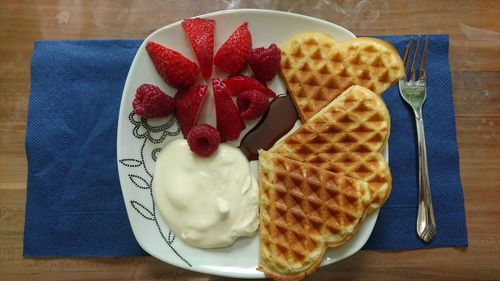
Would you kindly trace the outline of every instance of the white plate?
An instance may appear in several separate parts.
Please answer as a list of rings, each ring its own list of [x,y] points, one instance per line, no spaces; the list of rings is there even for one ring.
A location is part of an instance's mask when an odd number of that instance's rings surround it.
[[[119,115],[117,142],[117,152],[119,176],[128,216],[136,239],[143,249],[153,256],[170,264],[193,271],[230,277],[247,278],[260,278],[264,275],[257,270],[259,241],[258,235],[250,238],[242,238],[230,247],[209,250],[190,247],[174,236],[161,218],[155,206],[151,187],[156,155],[166,142],[172,139],[182,137],[174,118],[162,118],[151,120],[141,119],[133,114],[132,103],[137,87],[144,83],[157,85],[168,94],[174,95],[176,91],[167,85],[157,73],[145,49],[145,41],[155,41],[180,52],[190,59],[196,62],[179,21],[160,29],[148,36],[140,47],[131,66],[124,88]],[[215,37],[215,52],[236,27],[248,21],[254,47],[267,46],[271,43],[282,43],[296,33],[310,31],[326,32],[341,41],[356,37],[350,31],[329,22],[296,14],[264,10],[228,10],[199,16],[216,20]],[[378,211],[366,218],[356,235],[346,244],[335,249],[329,249],[322,265],[330,264],[350,256],[360,250],[369,238],[378,216]],[[213,102],[209,98],[203,111],[202,122],[213,123]],[[278,75],[268,86],[278,94],[286,92],[285,87]],[[226,78],[220,73],[215,71],[213,77]],[[246,124],[249,130],[254,124]],[[252,162],[253,169],[258,165]],[[387,160],[387,148],[384,153]]]

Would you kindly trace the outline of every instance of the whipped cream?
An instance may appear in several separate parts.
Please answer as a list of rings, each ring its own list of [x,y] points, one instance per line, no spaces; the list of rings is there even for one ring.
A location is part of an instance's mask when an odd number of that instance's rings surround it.
[[[196,247],[207,248],[224,247],[232,244],[239,236],[250,236],[254,234],[258,227],[259,190],[257,181],[251,175],[249,163],[240,150],[226,144],[220,144],[217,150],[209,157],[201,157],[190,151],[187,141],[183,139],[177,139],[168,143],[159,154],[157,159],[153,182],[153,191],[156,203],[161,215],[173,232],[186,243]]]

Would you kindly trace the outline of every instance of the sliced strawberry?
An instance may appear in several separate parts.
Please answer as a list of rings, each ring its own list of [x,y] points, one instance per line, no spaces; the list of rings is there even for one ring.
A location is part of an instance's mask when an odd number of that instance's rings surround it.
[[[219,130],[221,142],[224,142],[228,140],[234,140],[238,138],[240,133],[245,127],[244,123],[237,108],[223,83],[218,79],[212,79],[216,113],[217,129]]]
[[[254,90],[260,91],[272,98],[276,97],[276,94],[265,85],[256,79],[252,77],[244,76],[234,76],[229,78],[228,78],[223,81],[230,95],[237,95],[243,91]]]
[[[181,89],[188,88],[194,84],[200,71],[197,65],[179,53],[154,42],[147,42],[146,49],[156,69],[160,75],[167,83],[176,88]]]
[[[215,21],[207,19],[199,18],[190,18],[192,19],[187,19],[182,22],[182,26],[189,41],[199,64],[201,72],[204,78],[205,79],[209,79],[211,76],[213,64],[213,55],[214,37]]]
[[[221,69],[226,72],[231,74],[235,74],[241,71],[245,67],[249,53],[251,49],[252,43],[251,39],[251,35],[248,29],[248,23],[245,22],[235,30],[220,48],[217,52],[214,58],[214,64]]]
[[[180,128],[184,138],[187,138],[189,132],[197,123],[198,117],[205,100],[206,100],[208,89],[207,85],[195,85],[188,89],[178,91],[174,98],[176,102],[176,116],[179,123]]]

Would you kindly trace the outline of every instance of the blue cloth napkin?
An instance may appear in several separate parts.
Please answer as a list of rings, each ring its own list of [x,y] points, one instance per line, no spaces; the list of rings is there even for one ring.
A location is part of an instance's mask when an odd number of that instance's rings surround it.
[[[28,163],[28,186],[24,240],[24,256],[38,257],[49,256],[132,256],[145,254],[134,238],[127,216],[118,179],[116,160],[116,129],[119,105],[124,84],[131,62],[141,41],[43,41],[35,43],[31,71],[31,87],[26,144]],[[460,176],[450,72],[448,61],[448,35],[431,35],[427,68],[428,78],[428,98],[424,107],[430,180],[438,230],[437,238],[429,246],[420,241],[415,234],[417,191],[417,155],[415,126],[412,112],[400,97],[395,85],[383,95],[391,114],[392,126],[389,143],[390,153],[390,165],[393,177],[393,188],[391,196],[381,211],[373,233],[364,249],[391,250],[454,246],[462,247],[467,245],[467,238],[463,197]],[[389,36],[380,38],[391,42],[402,55],[409,36]]]

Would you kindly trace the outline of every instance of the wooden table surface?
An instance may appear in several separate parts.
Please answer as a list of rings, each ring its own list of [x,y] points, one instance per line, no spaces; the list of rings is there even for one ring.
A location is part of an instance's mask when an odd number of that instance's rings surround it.
[[[448,248],[427,250],[388,252],[363,251],[341,262],[322,268],[310,279],[325,280],[367,279],[380,280],[394,280],[411,279],[485,280],[500,279],[500,39],[500,1],[331,1],[193,1],[27,1],[1,0],[0,5],[0,228],[0,280],[114,280],[137,279],[222,280],[223,278],[185,271],[150,257],[120,258],[90,258],[24,259],[22,255],[27,166],[24,146],[30,81],[30,60],[34,41],[48,39],[142,39],[158,28],[181,19],[219,10],[237,8],[264,8],[288,11],[309,15],[336,23],[358,34],[369,35],[432,33],[446,33],[450,35],[450,53],[462,182],[465,195],[469,247],[465,249]]]

